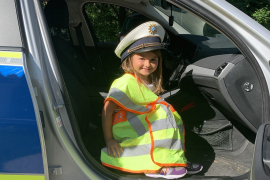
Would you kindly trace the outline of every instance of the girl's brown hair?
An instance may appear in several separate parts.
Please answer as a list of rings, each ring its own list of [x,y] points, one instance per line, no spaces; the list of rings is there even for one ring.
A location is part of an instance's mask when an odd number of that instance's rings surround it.
[[[158,95],[159,94],[164,92],[165,91],[162,87],[162,58],[160,50],[153,50],[155,51],[150,51],[153,52],[158,58],[158,66],[156,70],[152,73],[152,82],[155,88],[154,93]],[[122,69],[127,73],[132,73],[136,76],[134,77],[141,79],[137,72],[134,69],[132,63],[132,57],[134,54],[134,53],[130,55],[122,62]]]

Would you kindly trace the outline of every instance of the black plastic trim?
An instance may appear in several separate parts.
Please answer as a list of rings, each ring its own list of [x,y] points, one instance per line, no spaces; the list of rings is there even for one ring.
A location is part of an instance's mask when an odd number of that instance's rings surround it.
[[[209,135],[215,133],[224,129],[228,127],[231,127],[233,125],[230,123],[227,124],[221,127],[210,132],[204,133],[197,133],[195,134],[202,135]]]
[[[193,1],[179,0],[172,0],[170,1],[176,4],[177,4],[183,8],[195,14],[204,20],[218,29],[230,39],[237,46],[244,56],[246,56],[248,61],[254,70],[256,74],[259,78],[258,79],[262,90],[263,102],[263,115],[262,122],[266,122],[269,121],[270,117],[269,106],[270,102],[269,93],[268,87],[264,76],[256,59],[253,55],[252,53],[242,40],[233,29],[228,28],[227,24],[221,18],[217,17],[212,13],[201,7],[193,3]]]
[[[7,51],[18,52],[22,52],[27,53],[28,52],[27,49],[26,49],[22,47],[14,47],[0,46],[0,51]]]
[[[24,53],[28,52],[26,36],[25,33],[22,16],[20,3],[18,2],[21,0],[14,0],[15,2],[17,16],[19,28],[20,33],[21,37],[22,46],[23,52],[26,52]]]
[[[270,125],[267,125],[265,128],[265,130],[263,140],[263,153],[262,151],[263,156],[263,160],[265,171],[268,177],[269,176],[270,178]]]
[[[43,111],[39,111],[40,115],[41,123],[42,123],[42,127],[45,128],[45,123]]]

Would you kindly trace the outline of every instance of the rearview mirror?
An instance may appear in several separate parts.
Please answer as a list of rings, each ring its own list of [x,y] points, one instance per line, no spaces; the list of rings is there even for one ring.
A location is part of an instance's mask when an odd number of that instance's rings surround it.
[[[171,3],[170,3],[165,0],[161,0],[161,6],[162,8],[167,10],[171,8]]]

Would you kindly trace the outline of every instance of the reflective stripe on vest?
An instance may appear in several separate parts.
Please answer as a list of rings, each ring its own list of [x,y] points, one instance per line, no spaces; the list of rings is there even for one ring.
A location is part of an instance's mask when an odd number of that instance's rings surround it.
[[[149,112],[150,108],[145,108],[147,107],[137,105],[133,103],[125,93],[120,90],[116,88],[111,88],[110,91],[110,98],[112,98],[116,100],[120,103],[121,103],[120,107],[124,105],[129,105],[126,107],[125,108],[132,110],[132,111],[142,113]]]
[[[121,155],[121,157],[126,157],[135,156],[146,155],[150,153],[151,146],[151,142],[150,144],[146,144],[134,146],[124,147],[123,148],[124,151],[123,152]],[[155,147],[171,149],[177,150],[182,148],[182,145],[179,139],[164,139],[160,140],[155,140]],[[103,148],[102,151],[108,155],[107,148]],[[168,143],[169,140],[172,143]]]
[[[101,161],[106,166],[125,171],[136,173],[151,172],[155,172],[163,166],[186,166],[186,160],[184,154],[184,130],[183,123],[179,115],[172,107],[172,106],[161,99],[141,83],[136,80],[131,74],[126,74],[113,82],[108,95],[104,102],[110,100],[116,103],[122,110],[121,110],[115,114],[113,125],[113,133],[114,139],[119,141],[124,151],[120,157],[115,158],[108,155],[107,148],[103,148],[101,152]]]
[[[127,120],[139,136],[140,136],[149,131],[145,129],[145,127],[136,114],[128,112],[126,114],[126,118]],[[183,124],[173,126],[174,123],[175,125],[175,120],[173,117],[172,122],[173,123],[166,123],[167,119],[160,119],[155,121],[151,123],[152,131],[156,131],[164,129],[174,128],[178,127],[180,133],[184,133],[184,128]],[[164,112],[166,110],[167,112],[167,108],[163,108]]]

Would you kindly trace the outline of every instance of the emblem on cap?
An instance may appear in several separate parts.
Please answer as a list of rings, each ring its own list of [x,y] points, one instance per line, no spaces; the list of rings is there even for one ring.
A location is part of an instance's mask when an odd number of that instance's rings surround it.
[[[154,34],[157,32],[157,28],[156,24],[150,24],[149,29],[149,33]]]

